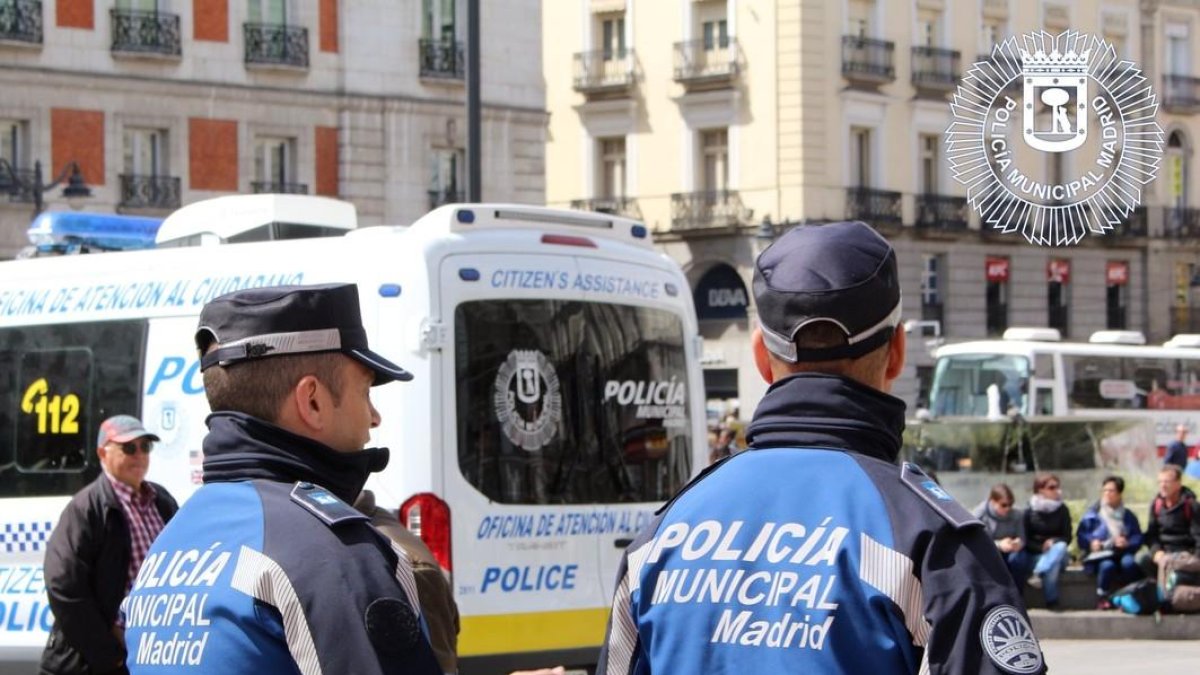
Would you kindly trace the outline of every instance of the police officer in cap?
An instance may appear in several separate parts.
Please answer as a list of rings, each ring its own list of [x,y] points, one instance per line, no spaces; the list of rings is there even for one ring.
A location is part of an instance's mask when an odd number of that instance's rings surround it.
[[[770,385],[748,428],[749,449],[712,466],[668,504],[625,553],[599,673],[677,673],[1042,673],[1046,667],[1011,576],[981,524],[913,464],[897,465],[906,406],[888,392],[904,366],[905,335],[899,327],[901,299],[895,254],[888,242],[862,222],[794,227],[757,258],[753,285],[760,325],[751,338],[757,368]]]
[[[369,399],[370,388],[412,376],[369,349],[360,316],[356,285],[268,287],[239,291],[212,300],[202,310],[196,338],[211,413],[204,443],[204,483],[156,540],[123,607],[130,673],[289,673],[434,674],[440,672],[426,636],[409,561],[351,505],[371,472],[382,470],[388,461],[387,448],[363,448],[381,418]]]

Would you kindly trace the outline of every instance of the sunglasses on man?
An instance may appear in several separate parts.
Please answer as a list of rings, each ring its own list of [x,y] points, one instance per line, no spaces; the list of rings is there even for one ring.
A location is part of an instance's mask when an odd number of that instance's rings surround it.
[[[124,454],[130,456],[140,451],[143,454],[150,454],[154,446],[154,442],[147,439],[135,439],[135,440],[123,443],[114,442],[110,442],[110,445],[114,445],[120,449]]]

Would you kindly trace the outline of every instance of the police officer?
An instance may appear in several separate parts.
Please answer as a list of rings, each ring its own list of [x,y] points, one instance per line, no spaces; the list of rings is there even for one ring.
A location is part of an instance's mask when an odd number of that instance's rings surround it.
[[[381,418],[369,399],[370,387],[412,378],[410,374],[368,349],[354,284],[247,289],[216,298],[203,308],[196,337],[207,396],[212,410],[204,443],[204,486],[191,497],[153,545],[123,606],[130,673],[290,673],[434,674],[440,672],[426,636],[409,561],[351,505],[369,475],[387,465],[388,449],[363,448]]]
[[[792,228],[758,257],[753,277],[760,324],[751,340],[758,371],[770,385],[748,429],[749,449],[711,467],[673,499],[627,550],[619,577],[609,629],[598,673],[718,672],[909,673],[1044,673],[1043,658],[1013,581],[981,523],[914,465],[897,466],[906,407],[887,392],[904,365],[905,337],[899,326],[901,299],[895,255],[890,245],[866,224],[850,222]]]

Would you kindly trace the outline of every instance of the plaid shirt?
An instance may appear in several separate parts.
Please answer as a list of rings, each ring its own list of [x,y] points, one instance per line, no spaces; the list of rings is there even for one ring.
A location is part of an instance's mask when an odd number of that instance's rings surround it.
[[[134,489],[105,472],[114,489],[126,516],[129,529],[131,544],[130,559],[125,590],[127,596],[150,546],[164,527],[164,522],[156,507],[156,490],[147,482],[143,482],[140,490],[135,494]]]

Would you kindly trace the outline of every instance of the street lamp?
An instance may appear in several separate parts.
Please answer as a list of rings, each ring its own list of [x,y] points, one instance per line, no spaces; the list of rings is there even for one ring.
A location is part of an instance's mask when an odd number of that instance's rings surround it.
[[[44,207],[44,193],[57,187],[65,181],[67,184],[63,189],[62,193],[73,205],[76,200],[92,197],[92,191],[85,181],[78,163],[73,160],[67,163],[56,178],[48,184],[43,184],[41,160],[35,161],[32,177],[22,178],[21,173],[7,160],[0,158],[0,188],[6,188],[10,195],[27,192],[32,194],[34,205],[34,215],[40,214]]]

